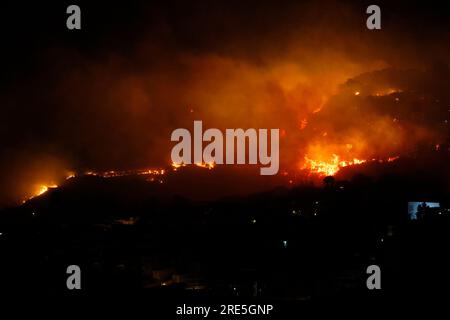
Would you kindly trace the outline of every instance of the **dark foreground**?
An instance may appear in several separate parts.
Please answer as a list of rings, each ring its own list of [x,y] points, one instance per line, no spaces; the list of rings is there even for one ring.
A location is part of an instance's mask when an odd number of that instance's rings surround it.
[[[280,188],[266,193],[207,202],[192,202],[179,196],[148,194],[138,201],[129,201],[118,196],[123,188],[145,188],[140,182],[131,178],[111,180],[95,177],[75,178],[62,188],[51,191],[16,208],[4,210],[1,215],[0,246],[2,261],[0,269],[1,291],[7,294],[87,298],[102,297],[121,298],[138,297],[157,312],[175,314],[177,307],[207,305],[220,309],[222,304],[274,305],[276,314],[289,314],[303,305],[316,306],[323,302],[338,301],[343,305],[392,303],[399,300],[420,301],[434,297],[444,298],[450,281],[449,272],[450,217],[448,195],[427,187],[425,192],[397,177],[384,177],[375,181],[363,176],[358,176],[350,181],[340,182],[330,179],[321,187]],[[368,290],[366,283],[369,276],[366,271],[369,265],[378,265],[381,271],[381,290]],[[408,212],[408,201],[430,201],[440,202],[440,208],[424,208],[414,220]],[[68,290],[66,282],[70,264],[81,268],[81,290]]]

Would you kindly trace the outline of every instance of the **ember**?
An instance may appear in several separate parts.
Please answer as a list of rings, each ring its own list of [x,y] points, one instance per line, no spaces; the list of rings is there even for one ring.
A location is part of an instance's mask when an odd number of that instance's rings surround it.
[[[313,160],[305,156],[305,163],[302,169],[308,169],[311,173],[315,173],[321,176],[331,176],[336,174],[341,168],[352,165],[361,164],[366,162],[366,160],[362,160],[354,158],[355,159],[347,161],[345,160],[341,160],[339,156],[333,153],[331,161],[328,162],[324,161],[319,161]]]

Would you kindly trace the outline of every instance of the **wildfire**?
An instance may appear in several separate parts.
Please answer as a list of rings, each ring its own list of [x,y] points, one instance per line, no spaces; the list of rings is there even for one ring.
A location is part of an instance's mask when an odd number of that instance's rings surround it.
[[[380,97],[387,96],[396,93],[400,93],[404,92],[400,89],[390,88],[388,89],[379,91],[374,94],[375,96]]]
[[[37,185],[33,194],[26,199],[22,201],[22,203],[26,203],[25,202],[41,195],[45,193],[51,189],[58,188],[58,185],[54,184],[47,185],[39,184],[41,185]]]
[[[308,123],[307,119],[305,118],[301,120],[300,124],[300,128],[301,130],[305,129]]]
[[[49,190],[51,188],[56,188],[59,186],[55,184],[51,184],[53,185],[41,185],[39,186],[37,191],[34,196],[35,197],[43,194]]]
[[[387,160],[388,162],[392,162],[400,158],[398,157],[400,156],[396,156],[392,157],[389,157]]]
[[[117,171],[113,170],[102,172],[88,171],[84,172],[84,175],[89,176],[97,176],[105,178],[110,178],[127,176],[136,175],[142,175],[157,176],[166,174],[164,169],[144,169],[142,170],[133,170]],[[22,201],[23,203],[47,192],[49,189],[58,188],[58,184],[53,184],[47,185],[41,184],[38,185],[33,194],[33,195]],[[67,180],[74,178],[78,175],[70,171],[65,178]],[[162,183],[162,180],[157,180],[161,183]]]
[[[332,176],[336,174],[341,168],[354,165],[362,164],[368,162],[368,160],[362,160],[355,158],[352,160],[347,161],[345,160],[341,160],[339,156],[335,154],[332,155],[332,160],[328,162],[326,161],[314,160],[307,157],[309,156],[305,156],[305,160],[304,164],[302,168],[316,174],[320,176]],[[386,162],[392,162],[397,160],[401,157],[397,156],[393,156],[386,159],[373,159],[370,161],[375,162],[383,163]]]
[[[206,162],[208,163],[203,162],[195,163],[195,165],[202,168],[206,168],[211,170],[212,169],[215,167],[215,163],[213,162]],[[173,163],[171,164],[174,171],[178,171],[176,170],[181,167],[185,167],[187,165],[183,163]]]
[[[311,173],[315,173],[321,176],[330,176],[334,175],[342,168],[347,166],[361,164],[366,162],[366,160],[362,160],[354,158],[355,159],[347,161],[345,160],[341,160],[339,156],[333,153],[331,162],[314,160],[309,158],[306,156],[304,157],[305,161],[303,169],[308,169]]]
[[[211,170],[212,169],[215,167],[215,163],[213,162],[209,162],[207,163],[196,163],[196,166],[209,169]]]
[[[185,164],[183,163],[179,164],[177,163],[173,163],[171,164],[174,171],[177,171],[178,168],[185,166]]]
[[[311,159],[308,155],[305,155],[303,164],[301,168],[319,176],[333,176],[342,168],[349,166],[361,164],[371,161],[384,162],[390,162],[398,160],[400,156],[393,156],[386,159],[379,159],[365,160],[354,158],[350,160],[344,160],[338,155],[333,153],[329,161]],[[102,171],[87,171],[81,174],[81,176],[96,176],[104,178],[111,178],[137,175],[148,176],[147,180],[162,183],[164,183],[163,176],[171,169],[156,169],[129,170],[120,171],[116,170]],[[47,192],[51,189],[58,188],[57,184],[52,183],[50,184],[41,184],[37,185],[33,194],[22,202],[24,203]],[[203,168],[211,170],[217,165],[213,162],[203,162],[194,164],[198,167]],[[172,171],[177,171],[180,167],[184,167],[187,165],[183,163],[180,164],[172,163]],[[67,180],[80,176],[73,172],[69,172],[65,178]],[[288,176],[288,172],[286,171],[282,172],[282,176]],[[289,184],[293,183],[293,179],[289,179]],[[347,148],[351,149],[351,145],[347,145]]]
[[[87,171],[81,174],[81,176],[96,176],[104,178],[111,178],[128,176],[139,175],[145,176],[149,176],[148,181],[157,181],[161,183],[165,182],[160,178],[156,178],[164,175],[167,170],[163,169],[143,169],[139,170],[126,170],[122,171],[116,170],[112,170],[100,172],[94,171]],[[32,195],[23,200],[22,199],[22,204],[26,202],[45,193],[51,189],[60,187],[56,184],[52,183],[50,184],[38,184],[34,190]],[[69,180],[74,178],[80,175],[69,171],[65,177],[65,180]]]
[[[66,180],[68,180],[74,178],[75,178],[76,174],[75,176],[75,173],[69,172],[70,173],[66,176]]]

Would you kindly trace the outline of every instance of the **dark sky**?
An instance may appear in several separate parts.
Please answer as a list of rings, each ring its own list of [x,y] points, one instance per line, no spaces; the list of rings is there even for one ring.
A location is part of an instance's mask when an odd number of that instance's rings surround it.
[[[170,132],[179,127],[191,128],[194,119],[204,120],[206,127],[278,127],[288,132],[282,147],[282,162],[295,169],[305,153],[324,148],[318,139],[326,130],[330,154],[351,142],[355,145],[353,157],[368,155],[368,143],[397,140],[396,144],[377,143],[377,150],[403,151],[406,137],[416,131],[412,145],[427,139],[433,142],[442,140],[442,130],[434,131],[435,123],[444,119],[448,96],[440,96],[441,104],[432,108],[433,119],[403,116],[415,105],[411,99],[421,99],[418,94],[411,96],[410,101],[392,106],[407,122],[398,130],[388,122],[397,115],[383,103],[367,100],[352,100],[346,95],[349,79],[357,78],[368,94],[394,86],[404,91],[414,88],[430,99],[445,92],[450,54],[450,12],[437,2],[414,3],[393,1],[377,2],[382,11],[382,31],[368,31],[365,26],[365,8],[373,2],[339,1],[228,1],[96,1],[57,2],[47,1],[1,1],[0,37],[2,41],[0,83],[0,175],[0,203],[6,203],[28,192],[33,185],[60,180],[68,171],[139,168],[166,165],[170,160]],[[66,29],[66,7],[77,3],[82,9],[82,30],[72,31]],[[368,131],[361,121],[354,122],[354,112],[340,118],[356,101],[361,107],[356,114],[382,129]],[[385,73],[378,88],[370,84],[378,76],[376,72],[387,68],[398,70],[396,76]],[[297,129],[304,118],[308,120],[307,131]],[[441,89],[436,92],[429,88],[430,81]],[[313,116],[318,109],[324,110],[323,115]],[[442,74],[436,76],[436,64]]]

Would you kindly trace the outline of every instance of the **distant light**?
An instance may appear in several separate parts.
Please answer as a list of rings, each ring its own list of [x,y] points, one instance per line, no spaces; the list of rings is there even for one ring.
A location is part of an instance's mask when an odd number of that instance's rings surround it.
[[[35,212],[32,212],[33,217],[35,214]]]
[[[422,206],[423,202],[419,202],[415,201],[417,202],[408,202],[408,213],[409,217],[411,220],[415,220],[419,218],[418,215],[419,211],[419,207]],[[426,207],[431,208],[439,208],[441,207],[439,202],[425,202]],[[440,209],[435,209],[438,210]]]
[[[256,223],[256,219],[254,219],[251,221],[254,225]]]
[[[356,96],[360,95],[360,93],[361,92],[357,91],[353,94]]]
[[[283,247],[286,248],[287,248],[287,244],[288,244],[287,240],[284,240],[283,243]]]
[[[381,238],[381,242],[384,242],[384,238]]]

